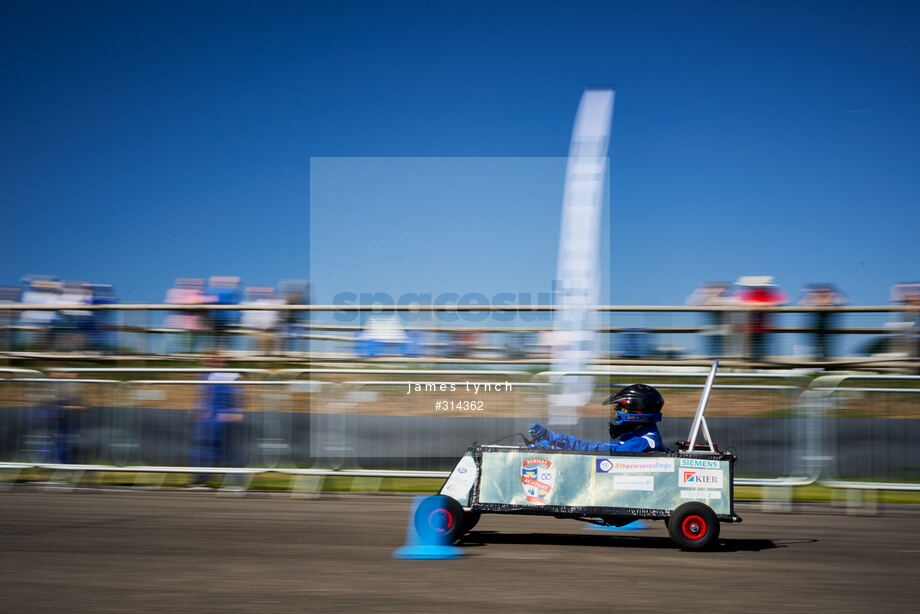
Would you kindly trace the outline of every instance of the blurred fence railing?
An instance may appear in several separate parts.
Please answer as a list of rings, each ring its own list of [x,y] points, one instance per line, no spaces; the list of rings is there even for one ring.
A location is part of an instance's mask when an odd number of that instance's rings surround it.
[[[58,471],[112,471],[144,473],[252,474],[274,472],[305,476],[342,475],[377,477],[444,477],[469,444],[501,441],[549,418],[549,398],[567,376],[593,377],[597,398],[581,409],[577,425],[555,428],[592,441],[605,438],[609,417],[600,402],[613,389],[641,380],[663,390],[666,402],[661,431],[666,444],[686,437],[706,372],[675,369],[528,373],[518,371],[419,369],[356,369],[222,370],[241,373],[248,378],[233,381],[201,379],[215,369],[83,369],[59,367],[47,374],[15,372],[0,380],[0,469],[17,473],[29,467]],[[719,372],[706,415],[716,442],[737,454],[736,485],[791,487],[819,482],[833,488],[872,490],[920,490],[920,466],[915,443],[920,432],[920,377],[885,375],[844,375],[810,378],[800,372]],[[234,387],[242,421],[223,424],[215,408],[202,407],[205,387]],[[178,379],[132,379],[166,372]],[[75,378],[91,373],[104,379]]]
[[[475,333],[488,336],[543,333],[553,330],[548,316],[559,308],[551,305],[188,305],[145,304],[85,305],[10,304],[0,305],[0,330],[10,334],[0,335],[0,351],[8,352],[64,349],[71,352],[160,355],[200,352],[210,345],[234,345],[256,355],[296,355],[302,359],[321,354],[320,346],[333,348],[328,354],[354,354],[358,333],[366,329],[362,317],[381,313],[401,314],[407,318],[433,317],[435,322],[402,321],[402,330],[427,335]],[[597,331],[607,338],[607,356],[643,356],[654,354],[665,359],[682,353],[752,358],[748,316],[754,313],[774,314],[770,334],[798,337],[815,334],[864,339],[880,336],[883,359],[917,362],[917,310],[901,305],[821,307],[803,306],[770,307],[681,305],[665,306],[632,305],[595,306],[603,320]],[[207,314],[220,311],[244,312],[269,311],[290,315],[271,329],[246,328],[239,323],[212,328],[209,317],[204,317],[196,329],[184,329],[164,324],[163,314]],[[486,340],[472,350],[482,354],[492,353],[492,362],[500,355],[525,362],[528,357],[545,362],[532,347],[522,349],[500,340]],[[20,315],[39,311],[83,311],[86,321],[63,318],[55,324],[41,325],[24,323]],[[824,329],[791,317],[820,313],[847,314],[857,320],[844,324],[840,320]],[[419,350],[396,350],[399,355],[448,358],[449,342],[431,341]],[[452,322],[459,315],[479,314],[519,322],[493,325],[480,321]],[[701,314],[707,318],[718,314],[726,316],[722,325],[693,320]],[[663,341],[650,349],[643,335],[654,335]],[[543,314],[548,318],[542,323],[528,323],[524,317]],[[887,314],[897,315],[889,322],[879,318]],[[716,339],[718,350],[712,352],[712,341]],[[240,341],[247,338],[256,339],[253,343]],[[476,356],[463,356],[468,360],[477,360]],[[351,316],[358,321],[345,322]]]
[[[813,412],[825,430],[822,437],[826,447],[821,453],[821,484],[831,487],[864,490],[920,490],[920,453],[916,450],[920,431],[920,377],[899,375],[840,374],[818,377],[810,384]],[[912,482],[893,482],[893,476],[907,476]],[[868,414],[883,416],[875,419]]]

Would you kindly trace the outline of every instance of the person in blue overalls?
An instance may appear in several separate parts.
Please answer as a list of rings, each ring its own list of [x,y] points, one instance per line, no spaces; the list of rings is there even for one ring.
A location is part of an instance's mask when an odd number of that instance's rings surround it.
[[[240,386],[228,383],[220,383],[238,381],[241,376],[237,373],[222,371],[216,371],[206,375],[204,379],[214,384],[202,384],[198,409],[191,413],[195,421],[190,456],[191,465],[199,467],[237,467],[243,465],[242,450],[242,431],[244,415],[244,397]],[[210,474],[198,474],[190,486],[197,487],[206,487],[210,479]],[[208,361],[208,367],[221,368],[226,364],[218,353]]]
[[[528,447],[548,449],[588,450],[608,453],[619,452],[668,452],[661,439],[656,423],[662,419],[661,412],[664,402],[660,393],[653,387],[643,384],[634,384],[624,388],[607,399],[603,404],[611,406],[611,421],[609,427],[611,442],[592,442],[550,431],[540,424],[535,424],[529,429],[534,441]]]

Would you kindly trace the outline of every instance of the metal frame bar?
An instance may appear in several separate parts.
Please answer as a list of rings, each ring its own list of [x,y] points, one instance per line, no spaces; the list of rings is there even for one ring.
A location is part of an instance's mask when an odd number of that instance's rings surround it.
[[[710,452],[715,453],[715,448],[704,417],[704,413],[706,408],[718,366],[719,361],[714,359],[710,372],[708,376],[691,426],[689,438],[690,445],[687,452],[694,453],[696,440],[701,426],[705,438],[709,444]]]

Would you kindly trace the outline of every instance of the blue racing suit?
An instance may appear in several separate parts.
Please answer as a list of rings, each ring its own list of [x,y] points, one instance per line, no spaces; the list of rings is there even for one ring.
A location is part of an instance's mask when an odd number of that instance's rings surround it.
[[[663,444],[656,423],[641,426],[620,436],[617,441],[601,442],[590,442],[568,435],[559,434],[549,430],[539,424],[534,424],[529,431],[536,438],[529,447],[533,448],[550,449],[584,450],[608,453],[621,452],[670,452]]]

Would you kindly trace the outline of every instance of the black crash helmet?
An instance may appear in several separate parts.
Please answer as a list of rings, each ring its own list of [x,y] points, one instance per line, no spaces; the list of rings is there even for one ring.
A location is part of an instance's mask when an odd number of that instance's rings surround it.
[[[604,401],[603,405],[612,405],[611,420],[612,425],[652,423],[661,421],[661,411],[664,404],[664,400],[660,393],[654,387],[644,384],[633,384],[622,389]]]

